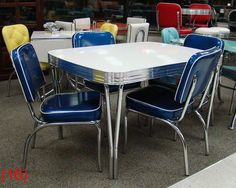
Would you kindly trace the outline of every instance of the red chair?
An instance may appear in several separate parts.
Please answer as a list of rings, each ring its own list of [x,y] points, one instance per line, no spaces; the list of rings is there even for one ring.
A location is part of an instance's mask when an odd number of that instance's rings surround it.
[[[212,16],[211,14],[207,15],[191,15],[190,18],[190,25],[195,28],[198,27],[208,27],[209,23],[210,23]],[[194,3],[189,6],[190,9],[198,9],[207,10],[211,11],[211,6],[207,4],[200,4]]]
[[[175,27],[178,31],[180,36],[184,36],[188,34],[192,33],[192,28],[182,27],[182,10],[179,4],[173,3],[165,3],[161,2],[157,4],[156,9],[157,25],[159,29],[165,28],[168,27]]]

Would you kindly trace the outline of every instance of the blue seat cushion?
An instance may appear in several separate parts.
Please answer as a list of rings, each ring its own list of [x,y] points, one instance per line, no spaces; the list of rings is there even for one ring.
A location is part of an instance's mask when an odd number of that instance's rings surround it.
[[[100,120],[101,116],[101,112],[100,93],[92,91],[87,91],[89,92],[73,93],[63,93],[51,96],[45,99],[41,105],[40,112],[41,110],[42,117],[45,122],[53,123],[54,122],[86,122]]]
[[[221,75],[230,79],[236,81],[236,66],[228,66],[224,65],[221,70],[222,70]]]
[[[128,109],[132,109],[139,112],[144,113],[151,116],[158,117],[158,118],[171,120],[173,121],[179,119],[183,110],[184,104],[180,104],[174,101],[175,91],[172,89],[164,87],[158,86],[154,86],[154,85],[129,93],[126,98],[126,106]],[[192,110],[191,109],[191,106],[190,104],[188,111]]]
[[[86,86],[87,87],[93,90],[98,91],[101,93],[104,93],[105,92],[104,85],[102,84],[100,84],[84,80],[86,81],[84,81]],[[139,88],[140,86],[140,82],[136,82],[138,83],[135,83],[124,85],[124,90],[134,89],[135,88]],[[119,86],[117,85],[109,85],[109,91],[112,92],[117,92],[119,88]]]

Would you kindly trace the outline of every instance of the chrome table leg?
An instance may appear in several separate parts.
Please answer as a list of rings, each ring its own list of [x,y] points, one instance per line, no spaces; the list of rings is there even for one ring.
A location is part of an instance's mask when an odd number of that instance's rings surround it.
[[[120,85],[119,87],[118,96],[117,105],[116,124],[115,128],[114,143],[114,179],[117,179],[118,175],[118,149],[119,135],[120,127],[121,111],[122,105],[123,89],[123,85]]]

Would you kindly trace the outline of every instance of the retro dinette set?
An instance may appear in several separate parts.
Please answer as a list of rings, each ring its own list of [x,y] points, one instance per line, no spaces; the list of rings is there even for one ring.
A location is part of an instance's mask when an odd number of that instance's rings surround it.
[[[163,42],[151,42],[147,40],[148,29],[141,23],[128,24],[127,31],[130,39],[123,43],[116,43],[114,33],[107,31],[63,31],[51,33],[41,32],[34,32],[32,36],[32,42],[27,42],[18,46],[10,51],[12,62],[30,111],[35,123],[34,131],[26,138],[24,150],[23,164],[26,169],[29,145],[35,146],[37,132],[44,128],[54,126],[58,127],[59,138],[63,138],[63,126],[78,126],[82,124],[91,124],[96,126],[97,134],[98,170],[102,172],[101,143],[103,127],[107,130],[109,152],[108,156],[109,168],[109,179],[118,179],[119,143],[119,138],[123,139],[123,153],[127,151],[128,137],[128,127],[129,121],[128,116],[130,112],[144,115],[151,119],[150,132],[154,120],[162,121],[174,131],[176,139],[180,139],[183,147],[184,174],[189,176],[188,150],[186,141],[178,126],[187,114],[193,113],[197,115],[203,128],[205,145],[205,154],[208,155],[210,151],[208,137],[208,130],[212,117],[212,109],[215,93],[220,86],[220,72],[222,68],[222,60],[224,49],[229,48],[229,41],[224,42],[222,38],[227,38],[230,32],[219,27],[216,33],[200,31],[191,34],[187,33],[181,45],[171,43],[173,31],[177,33],[177,37],[182,36],[181,27],[162,24],[159,20]],[[53,74],[53,85],[52,92],[47,96],[39,92],[47,84],[40,66],[43,61],[49,64]],[[68,92],[61,87],[61,79],[67,79],[74,83],[75,92]],[[193,10],[181,10],[183,14],[206,15],[210,14],[209,10],[199,9]],[[115,117],[112,117],[111,101],[110,96],[113,92],[117,95],[117,100]],[[162,19],[161,9],[171,8],[168,2],[157,4],[158,18]],[[43,99],[40,108],[40,116],[36,115],[33,103],[38,99]],[[209,105],[206,121],[203,117],[201,109],[205,105]],[[104,127],[100,124],[103,112],[106,120]],[[123,125],[124,135],[120,136],[121,125]],[[171,82],[167,81],[166,77],[171,78]],[[112,127],[112,119],[116,120]],[[123,91],[128,91],[126,97]],[[125,106],[121,105],[125,100]],[[120,115],[124,112],[124,118]],[[234,129],[234,123],[230,127]],[[50,49],[47,44],[51,44]],[[79,86],[83,85],[84,89]],[[170,39],[169,41],[163,37]]]

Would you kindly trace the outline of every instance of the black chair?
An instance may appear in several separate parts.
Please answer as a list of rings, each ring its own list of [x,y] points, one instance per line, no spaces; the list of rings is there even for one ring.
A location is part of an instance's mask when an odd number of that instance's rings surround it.
[[[33,132],[28,136],[25,143],[23,160],[24,162],[24,168],[26,168],[28,149],[31,140],[33,139],[33,148],[35,145],[36,133],[42,129],[47,127],[58,126],[78,125],[85,124],[93,124],[97,127],[98,133],[97,137],[98,141],[98,168],[100,172],[102,170],[101,163],[101,130],[100,126],[101,110],[101,106],[100,93],[92,91],[77,93],[63,93],[52,95],[44,99],[40,106],[40,114],[38,117],[36,114],[32,104],[36,101],[37,96],[39,90],[45,83],[44,77],[40,68],[37,56],[33,47],[30,43],[28,43],[13,50],[11,54],[11,57],[13,65],[18,77],[24,96],[30,111],[30,113],[35,123]],[[62,139],[62,134],[60,136]]]

